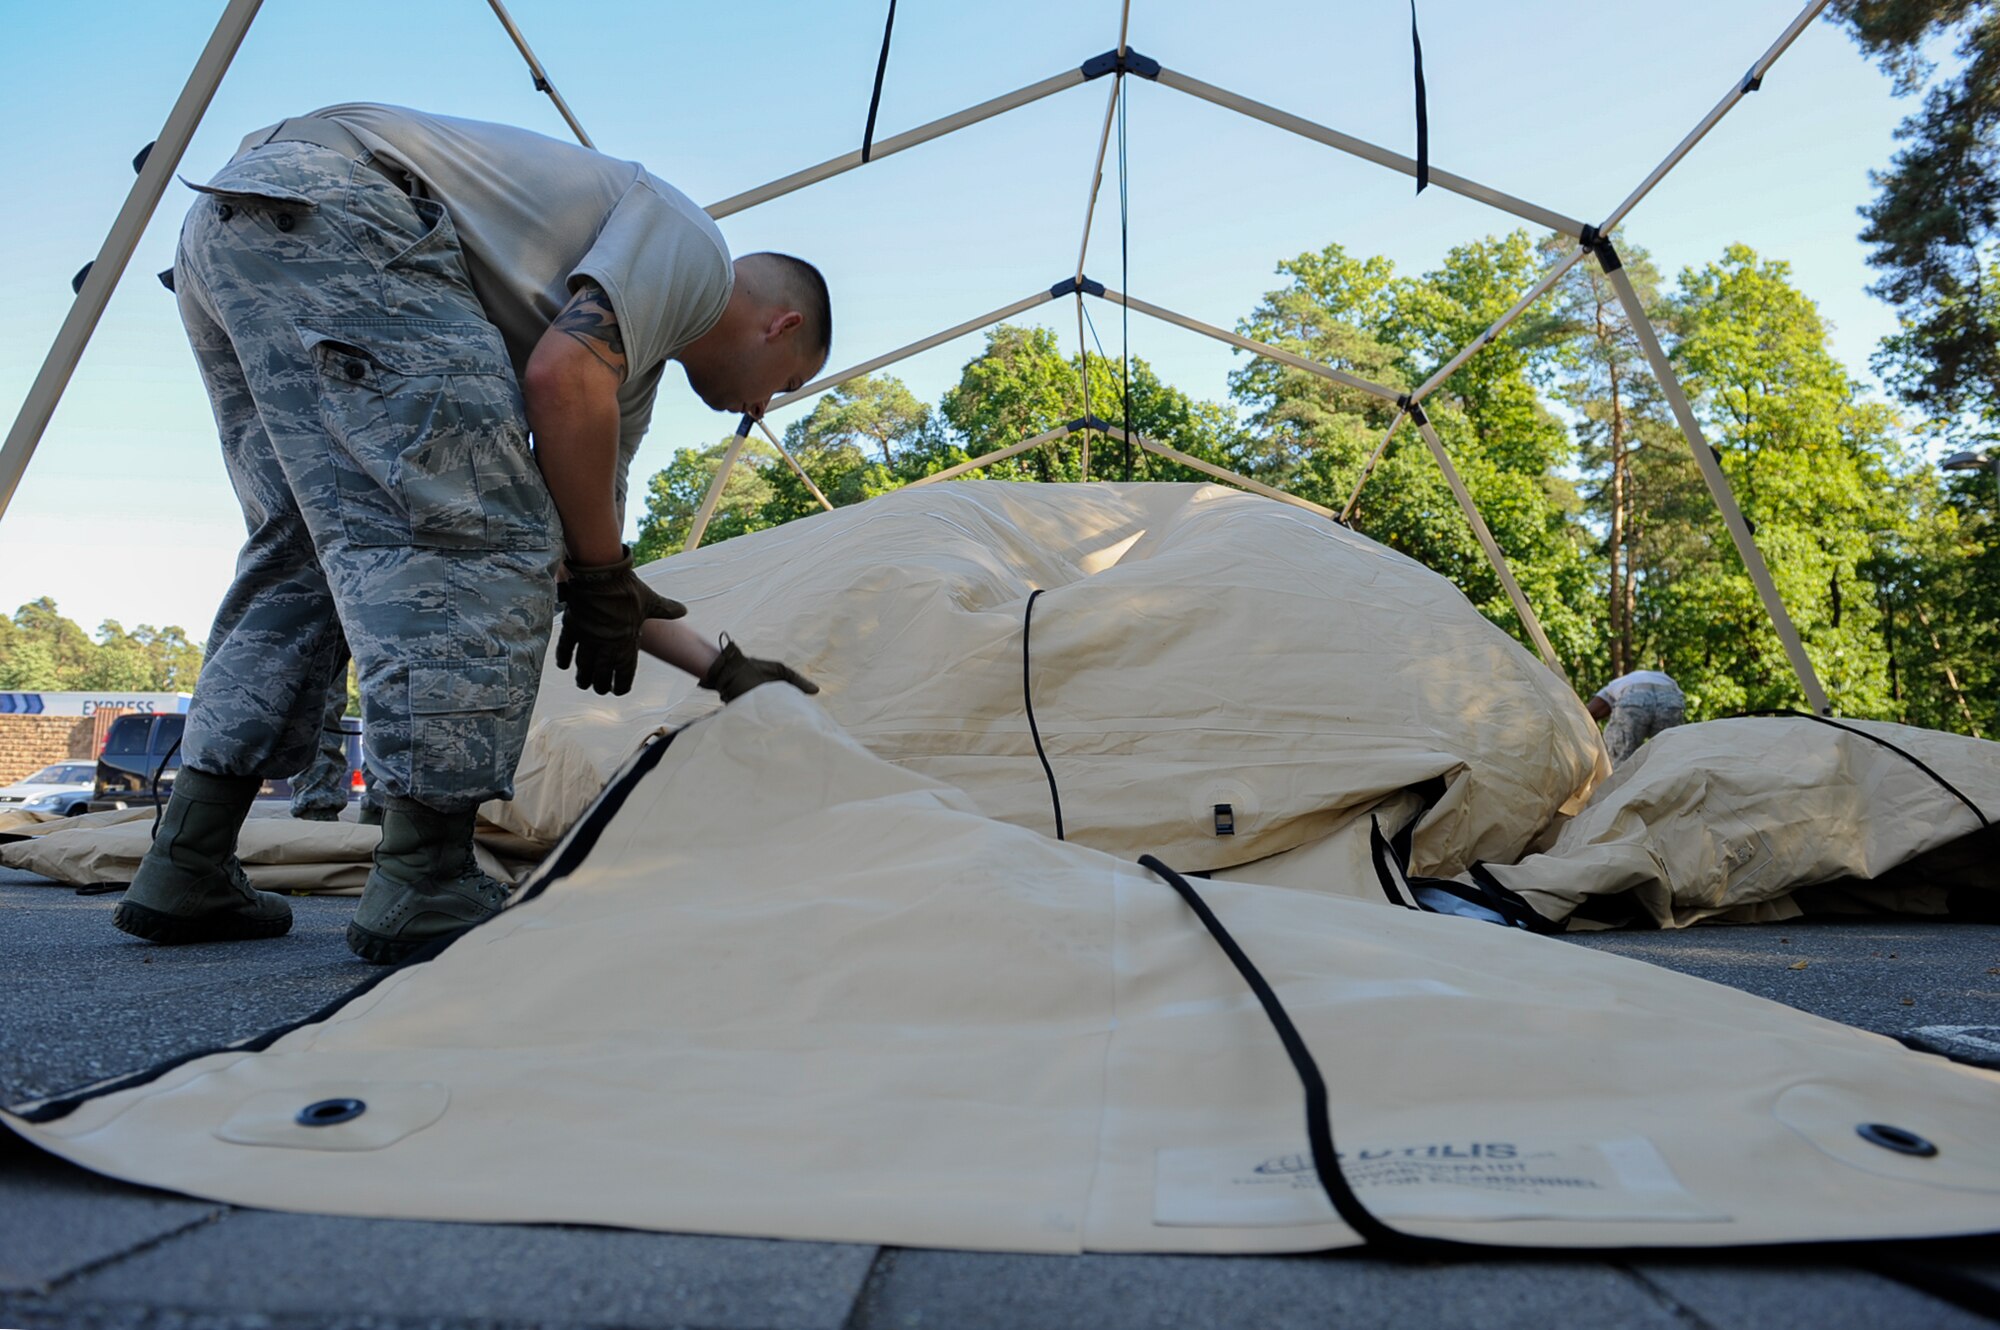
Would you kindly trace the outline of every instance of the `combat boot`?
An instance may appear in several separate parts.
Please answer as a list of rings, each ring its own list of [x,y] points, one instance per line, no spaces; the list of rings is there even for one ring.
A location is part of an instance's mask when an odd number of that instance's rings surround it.
[[[234,852],[237,836],[262,782],[258,777],[216,776],[183,767],[174,781],[172,793],[148,851],[112,918],[116,928],[157,943],[178,944],[268,938],[286,934],[293,920],[290,906],[282,897],[252,888]]]
[[[448,814],[417,807],[384,809],[382,835],[361,899],[347,931],[348,946],[355,954],[374,964],[398,964],[429,944],[457,935],[500,912],[511,889],[479,870],[471,849],[476,810]]]

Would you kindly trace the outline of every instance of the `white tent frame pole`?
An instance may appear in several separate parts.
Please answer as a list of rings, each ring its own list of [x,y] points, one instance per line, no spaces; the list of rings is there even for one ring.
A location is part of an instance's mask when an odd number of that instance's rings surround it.
[[[261,0],[230,0],[138,172],[137,176],[56,336],[0,449],[0,518],[5,513],[108,302],[191,139],[261,5]]]
[[[1811,708],[1820,715],[1831,715],[1830,703],[1757,545],[1713,450],[1708,445],[1689,401],[1637,293],[1622,265],[1615,262],[1606,265],[1606,275],[1616,292],[1648,362],[1661,387],[1747,571],[1766,609]]]
[[[853,379],[890,365],[1058,298],[1052,291],[1043,291],[887,353],[807,384],[796,391],[776,397],[767,405],[766,414],[843,384]]]
[[[1075,295],[1079,344],[1079,379],[1083,418],[1087,420],[1091,418],[1089,398],[1088,364],[1088,345],[1085,339],[1085,315],[1082,292],[1080,288]],[[1083,442],[1081,474],[1083,480],[1088,481],[1090,477],[1089,460],[1089,441],[1087,432]]]
[[[1088,345],[1085,335],[1085,313],[1081,286],[1094,219],[1094,209],[1101,188],[1104,160],[1107,152],[1114,115],[1122,89],[1124,73],[1118,70],[1114,75],[1092,170],[1074,280],[1079,285],[1075,296],[1079,345],[1079,376],[1083,419],[1091,419],[1088,374]],[[1086,431],[1082,446],[1081,475],[1086,482],[1089,478],[1089,437]],[[1129,23],[1129,0],[1121,24],[1120,54],[1125,53],[1124,25]]]
[[[1343,526],[1349,523],[1360,495],[1396,432],[1408,415],[1407,409],[1400,409],[1365,464],[1349,498],[1336,518]]]
[[[1068,423],[1004,448],[995,450],[949,468],[917,479],[905,489],[954,479],[973,470],[978,470],[1074,432],[1076,428],[1075,423]]]
[[[689,535],[683,546],[682,552],[689,552],[699,549],[707,528],[720,501],[727,480],[739,456],[746,439],[751,418],[743,416],[691,524]]]
[[[1567,676],[1538,619],[1449,457],[1427,416],[1418,411],[1413,416],[1422,435],[1527,633],[1547,667],[1567,681]]]
[[[1492,325],[1435,372],[1418,388],[1410,394],[1412,402],[1421,402],[1439,388],[1476,353],[1492,342],[1495,338],[1548,292],[1572,267],[1589,253],[1587,249],[1579,248],[1552,265],[1530,289]]]
[[[1124,75],[1120,72],[1114,75],[1101,131],[1089,188],[1078,258],[1074,276],[1079,283],[1082,279],[1093,226],[1095,205],[1101,188],[1103,169],[1118,100],[1121,94]]]
[[[1180,451],[1150,438],[1109,425],[1102,428],[1105,434],[1122,442],[1129,442],[1142,449],[1255,494],[1310,511],[1329,520],[1335,517],[1333,510]]]
[[[487,0],[490,6],[528,66],[536,89],[547,95],[582,146],[595,150],[595,146],[551,81],[501,0]]]
[[[794,456],[787,450],[778,437],[762,419],[757,419],[756,425],[808,489],[814,498],[825,511],[833,511],[834,507]]]
[[[1414,160],[1374,144],[1204,82],[1162,66],[1156,81],[1166,86],[1414,178],[1418,166]],[[1428,174],[1429,183],[1574,237],[1583,235],[1584,222],[1432,166]]]
[[[1618,207],[1613,210],[1597,228],[1600,234],[1608,235],[1738,102],[1754,90],[1768,71],[1826,6],[1829,0],[1811,0],[1775,42],[1750,68],[1737,84]]]
[[[1275,346],[1239,335],[1106,287],[1099,295],[1106,300],[1161,320],[1258,354],[1387,401],[1400,403],[1402,392],[1351,375]]]
[[[1089,81],[1089,77],[1078,67],[1009,93],[872,144],[870,161],[878,161],[896,153]],[[711,204],[706,210],[712,218],[720,219],[864,165],[859,149]]]

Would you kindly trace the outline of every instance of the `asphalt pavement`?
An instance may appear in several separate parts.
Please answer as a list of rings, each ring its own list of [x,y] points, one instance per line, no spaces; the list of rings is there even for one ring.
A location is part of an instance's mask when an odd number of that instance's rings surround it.
[[[703,1330],[863,1330],[1006,1327],[1399,1327],[1599,1327],[1946,1330],[2000,1323],[2000,1239],[1606,1258],[1580,1253],[1447,1262],[1386,1260],[1359,1251],[1296,1257],[1028,1256],[646,1233],[576,1226],[445,1224],[284,1214],[228,1206],[101,1179],[0,1132],[0,1327],[160,1330],[263,1330],[334,1326],[371,1330],[523,1330],[527,1327],[685,1327]],[[85,896],[30,875],[0,869],[0,1103],[21,1103],[259,1033],[317,1011],[375,972],[348,954],[342,936],[352,899],[297,898],[289,936],[249,945],[155,948],[115,932],[108,921],[116,895]],[[2000,925],[1881,919],[1571,935],[1576,944],[1640,959],[1971,1060],[2000,1066]]]

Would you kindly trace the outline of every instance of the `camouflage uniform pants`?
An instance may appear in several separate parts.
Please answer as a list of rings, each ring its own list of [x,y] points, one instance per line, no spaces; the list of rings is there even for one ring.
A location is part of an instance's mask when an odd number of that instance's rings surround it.
[[[345,669],[339,669],[327,690],[322,723],[314,755],[308,767],[291,778],[292,798],[289,811],[293,817],[315,820],[337,819],[351,799],[351,772],[343,722],[347,713],[348,698],[345,686]],[[364,788],[361,801],[363,810],[380,809],[371,783]],[[343,663],[348,656],[343,647]]]
[[[459,811],[511,793],[550,630],[561,528],[528,446],[523,405],[503,340],[476,300],[451,220],[435,202],[414,199],[366,162],[314,144],[283,141],[244,152],[205,187],[183,226],[175,273],[181,313],[217,419],[226,464],[249,534],[212,631],[184,742],[184,761],[211,774],[288,776],[307,767],[317,746],[324,708],[351,645],[363,701],[366,763],[383,804]]]
[[[1604,743],[1615,766],[1626,760],[1649,738],[1663,731],[1685,724],[1684,697],[1678,690],[1655,685],[1639,685],[1627,689],[1613,707],[1604,731]]]

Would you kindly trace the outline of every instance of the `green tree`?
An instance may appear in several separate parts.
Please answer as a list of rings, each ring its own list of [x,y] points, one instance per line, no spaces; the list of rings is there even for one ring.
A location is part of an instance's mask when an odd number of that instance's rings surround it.
[[[62,615],[51,597],[42,597],[18,608],[13,618],[15,650],[37,645],[44,650],[53,667],[53,682],[41,686],[45,688],[66,689],[76,688],[91,664],[95,646],[81,627]]]
[[[1572,268],[1524,323],[1524,332],[1549,350],[1534,367],[1537,376],[1571,414],[1586,513],[1602,536],[1597,545],[1606,638],[1598,674],[1610,679],[1636,669],[1661,667],[1664,648],[1641,609],[1641,586],[1660,579],[1663,560],[1671,555],[1672,513],[1704,515],[1707,499],[1694,466],[1614,288],[1597,264],[1587,261]],[[1643,249],[1615,235],[1624,270],[1655,320],[1662,318],[1658,272]],[[1539,246],[1551,263],[1574,247],[1574,239],[1551,234]]]
[[[899,379],[887,376],[860,376],[822,395],[808,415],[787,427],[782,443],[835,507],[848,505],[898,487],[949,462],[930,463],[949,454],[935,412],[918,400]],[[763,468],[771,491],[761,515],[771,525],[821,512],[820,505],[790,466],[779,459]]]
[[[2000,7],[1992,0],[1835,0],[1828,10],[1893,77],[1899,95],[1923,94],[1922,104],[1896,131],[1902,145],[1887,169],[1873,175],[1878,196],[1862,210],[1867,224],[1860,237],[1872,246],[1871,260],[1885,275],[1872,290],[1897,308],[1901,330],[1884,341],[1875,366],[1904,400],[1941,420],[1959,419],[1989,437],[2000,424],[2000,273],[1996,273],[1994,244],[2000,220]],[[1956,71],[1942,78],[1926,53],[1947,40],[1954,44]]]
[[[1596,650],[1595,592],[1576,495],[1559,470],[1571,447],[1561,424],[1541,402],[1528,372],[1540,350],[1535,342],[1510,333],[1480,351],[1425,403],[1432,424],[1561,657],[1576,667]],[[1239,329],[1249,335],[1392,389],[1412,388],[1487,329],[1536,276],[1536,251],[1524,233],[1454,248],[1439,270],[1414,278],[1398,276],[1384,257],[1356,258],[1336,244],[1278,264],[1289,284],[1268,293]],[[1289,366],[1258,359],[1231,375],[1232,393],[1248,411],[1250,439],[1239,449],[1248,470],[1337,510],[1344,507],[1395,414],[1395,405]],[[1418,559],[1454,581],[1484,613],[1525,640],[1524,630],[1420,436],[1406,424],[1360,491],[1352,518],[1355,528]]]
[[[17,639],[9,643],[5,656],[0,658],[0,689],[12,691],[49,691],[62,689],[57,660],[49,645],[45,641]]]
[[[702,450],[682,449],[665,470],[655,473],[648,482],[645,513],[632,555],[638,565],[681,552],[691,531],[692,522],[732,440],[727,438]],[[776,460],[775,452],[761,438],[746,438],[737,464],[733,467],[702,541],[709,546],[770,524],[762,518],[762,510],[772,493],[762,462]]]
[[[1233,414],[1221,405],[1197,402],[1160,379],[1146,360],[1132,358],[1129,376],[1130,422],[1124,419],[1128,385],[1121,365],[1097,354],[1087,355],[1082,373],[1076,360],[1064,356],[1058,336],[1048,328],[1001,325],[990,332],[981,354],[966,364],[957,383],[944,394],[939,410],[959,450],[969,458],[1002,449],[1083,417],[1085,372],[1088,376],[1090,415],[1213,464],[1232,465]],[[983,469],[986,478],[1055,481],[1126,478],[1136,481],[1208,480],[1208,476],[1093,431],[1088,478],[1083,473],[1083,438],[1071,434]]]
[[[1779,590],[1827,690],[1845,714],[1888,715],[1891,700],[1877,589],[1862,570],[1907,521],[1896,501],[1899,468],[1907,469],[1892,412],[1865,401],[1826,346],[1827,329],[1814,304],[1790,283],[1789,266],[1734,244],[1720,262],[1682,271],[1672,313],[1681,333],[1674,356]],[[1711,555],[1665,570],[1661,627],[1700,715],[1801,703],[1796,681],[1740,563],[1714,538]]]

